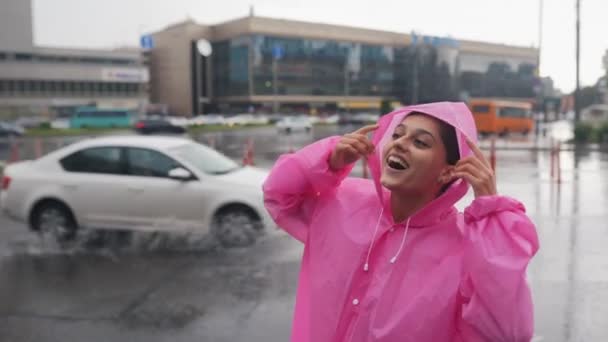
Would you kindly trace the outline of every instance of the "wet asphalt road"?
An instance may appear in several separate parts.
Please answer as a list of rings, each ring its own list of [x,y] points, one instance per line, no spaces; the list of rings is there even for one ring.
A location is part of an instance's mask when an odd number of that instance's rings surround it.
[[[280,231],[270,231],[253,247],[227,250],[193,245],[187,240],[177,241],[166,248],[161,244],[144,248],[134,247],[119,251],[111,250],[79,251],[69,254],[62,253],[25,231],[25,227],[0,218],[0,341],[285,341],[289,339],[297,276],[302,247]],[[562,184],[558,186],[550,179],[548,151],[499,151],[497,177],[500,192],[521,199],[537,226],[542,247],[528,271],[534,295],[536,324],[536,341],[608,341],[608,179],[608,154],[591,151],[562,151]],[[247,138],[254,137],[257,165],[268,168],[279,154],[300,147],[314,139],[333,134],[334,127],[317,128],[312,135],[277,136],[270,127],[251,131],[215,133],[201,137],[235,159],[240,159]],[[469,194],[457,205],[463,209],[473,198]]]

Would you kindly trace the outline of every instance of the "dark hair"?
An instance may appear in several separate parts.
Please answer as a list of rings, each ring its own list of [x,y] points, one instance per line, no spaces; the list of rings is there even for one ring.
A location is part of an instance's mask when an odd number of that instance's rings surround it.
[[[435,120],[439,123],[440,129],[440,136],[446,152],[446,162],[450,165],[454,165],[460,160],[460,156],[458,142],[455,128],[451,125],[441,120],[427,114],[419,112],[414,112],[409,115],[424,115],[431,118]],[[444,193],[448,189],[452,182],[444,185],[441,189],[440,194]]]
[[[438,120],[440,124],[440,131],[441,139],[445,148],[446,152],[446,162],[450,165],[455,165],[459,161],[460,157],[459,148],[455,128],[452,126],[440,120]]]

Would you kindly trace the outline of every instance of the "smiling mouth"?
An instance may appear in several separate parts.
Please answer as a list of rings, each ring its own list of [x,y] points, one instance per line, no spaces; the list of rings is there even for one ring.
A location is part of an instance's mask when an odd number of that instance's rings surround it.
[[[409,164],[403,159],[397,156],[393,155],[389,155],[386,161],[389,168],[390,168],[394,170],[401,171],[405,170],[409,168]]]

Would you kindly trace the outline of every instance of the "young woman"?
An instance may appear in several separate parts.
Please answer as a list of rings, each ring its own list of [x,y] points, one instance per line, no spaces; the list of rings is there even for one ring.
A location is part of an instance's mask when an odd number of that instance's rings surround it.
[[[264,185],[266,207],[278,225],[305,245],[298,287],[292,341],[388,341],[440,342],[445,341],[530,341],[533,333],[533,309],[530,291],[525,278],[526,267],[538,248],[536,231],[521,202],[497,194],[494,175],[488,162],[475,144],[477,134],[472,114],[463,103],[434,103],[402,108],[381,118],[377,125],[365,127],[351,134],[324,139],[279,159]],[[359,158],[367,158],[373,179],[346,178]],[[470,185],[476,198],[462,214],[453,205],[466,194]],[[373,131],[371,142],[366,135]]]

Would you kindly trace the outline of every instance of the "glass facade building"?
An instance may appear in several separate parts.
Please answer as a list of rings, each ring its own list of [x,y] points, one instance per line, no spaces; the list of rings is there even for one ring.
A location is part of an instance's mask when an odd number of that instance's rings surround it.
[[[154,34],[155,47],[151,50],[152,94],[155,102],[168,104],[177,113],[188,115],[204,113],[237,113],[243,110],[265,112],[271,110],[283,112],[326,108],[328,112],[354,109],[378,111],[382,105],[398,101],[405,104],[444,100],[465,100],[471,97],[484,97],[535,98],[537,82],[536,67],[538,52],[536,48],[426,36],[335,25],[250,16],[214,25],[202,25],[190,20],[178,23]],[[195,46],[201,39],[212,44],[211,56],[201,58]],[[182,52],[183,47],[190,45],[190,54]]]
[[[352,42],[252,34],[213,43],[213,80],[214,96],[223,97],[268,95],[281,97],[286,95],[303,96],[351,96],[377,97],[396,100],[407,103],[457,99],[464,93],[470,96],[521,97],[534,97],[535,65],[521,64],[517,70],[511,70],[508,64],[498,62],[489,64],[486,71],[458,71],[459,53],[445,53],[446,49],[456,51],[454,46],[445,47],[426,44],[403,46],[376,45]]]

